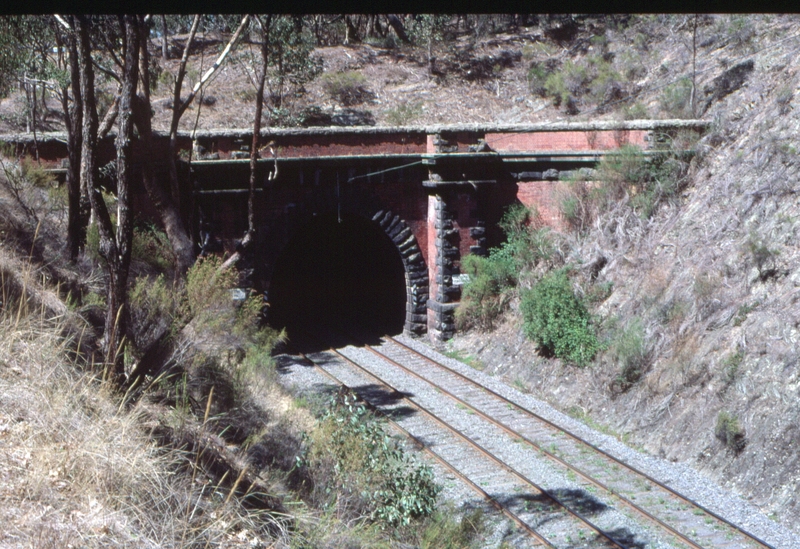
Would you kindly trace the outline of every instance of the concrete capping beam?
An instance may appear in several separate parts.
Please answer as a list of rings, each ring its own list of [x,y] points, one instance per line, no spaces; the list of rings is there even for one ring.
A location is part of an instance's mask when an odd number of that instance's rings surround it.
[[[698,119],[667,119],[665,120],[629,120],[625,121],[603,120],[583,122],[568,122],[562,121],[546,123],[524,124],[487,124],[483,123],[421,126],[380,126],[285,128],[265,128],[260,132],[262,137],[348,135],[386,135],[433,134],[453,132],[470,133],[517,133],[559,131],[688,129],[706,129],[711,125],[710,121]],[[246,138],[252,136],[252,128],[213,129],[195,131],[178,131],[178,137],[187,139],[230,138]],[[37,141],[43,143],[54,141],[66,144],[67,138],[66,132],[37,132]],[[0,141],[15,143],[26,143],[33,142],[33,133],[22,133],[0,134]],[[168,131],[153,131],[153,138],[168,138]],[[113,139],[117,136],[110,132],[105,139]]]
[[[424,180],[422,183],[423,187],[430,188],[455,187],[456,186],[469,186],[474,187],[478,185],[487,185],[496,184],[498,180],[476,180],[454,181],[446,181]]]

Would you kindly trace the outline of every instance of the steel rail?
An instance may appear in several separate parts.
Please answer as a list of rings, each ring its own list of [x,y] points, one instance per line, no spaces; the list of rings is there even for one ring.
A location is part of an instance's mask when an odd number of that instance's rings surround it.
[[[556,430],[565,434],[577,442],[590,448],[617,464],[642,477],[663,489],[680,500],[701,510],[712,517],[736,531],[753,542],[767,549],[775,549],[774,547],[759,538],[695,501],[677,492],[665,484],[587,441],[567,429],[562,427],[489,388],[482,385],[472,379],[410,347],[390,336],[386,335],[384,338],[410,351],[414,354],[500,399],[505,403],[511,405],[523,413],[532,417]]]
[[[556,549],[551,543],[506,506],[498,501],[479,486],[463,474],[454,466],[444,458],[435,452],[424,442],[401,426],[381,410],[365,400],[372,411],[378,414],[385,419],[397,430],[413,441],[427,454],[460,479],[472,489],[536,540],[549,549]],[[340,386],[354,390],[303,353],[299,353],[301,357],[312,364],[316,369]]]
[[[542,453],[548,458],[580,476],[589,483],[609,493],[621,501],[629,508],[644,517],[654,522],[660,527],[666,530],[681,541],[694,549],[705,549],[676,529],[633,502],[620,493],[576,466],[565,461],[522,433],[500,422],[438,384],[425,378],[365,343],[365,348],[413,376],[431,385],[441,392],[461,405],[468,408],[488,422],[494,425],[509,435],[528,443]]]
[[[529,479],[523,474],[491,453],[481,445],[474,441],[420,404],[403,396],[403,399],[454,434],[488,458],[518,478],[521,482],[530,486],[554,502],[575,518],[586,525],[607,541],[620,549],[630,549],[608,535],[605,531],[577,512],[571,509],[557,497],[549,493],[537,484]],[[394,387],[376,375],[335,349],[328,349],[332,352],[357,369],[393,391],[398,392]]]

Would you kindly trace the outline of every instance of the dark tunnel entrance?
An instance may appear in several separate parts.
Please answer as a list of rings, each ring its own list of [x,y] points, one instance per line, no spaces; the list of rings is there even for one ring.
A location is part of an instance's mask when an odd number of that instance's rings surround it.
[[[291,341],[296,339],[304,332],[319,334],[331,328],[356,333],[361,337],[371,339],[387,334],[402,333],[405,318],[406,300],[406,286],[403,262],[395,245],[378,224],[358,216],[343,216],[340,223],[336,215],[318,215],[298,229],[276,262],[269,290],[270,308],[269,312],[270,324],[279,328],[286,327]]]

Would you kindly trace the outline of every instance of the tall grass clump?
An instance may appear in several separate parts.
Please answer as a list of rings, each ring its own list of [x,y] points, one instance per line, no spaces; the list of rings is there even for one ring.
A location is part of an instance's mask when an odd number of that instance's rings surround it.
[[[560,199],[559,209],[562,216],[572,227],[581,231],[587,230],[596,218],[622,204],[627,204],[643,219],[650,219],[660,205],[676,199],[685,182],[688,164],[685,152],[679,149],[685,144],[678,144],[678,139],[668,136],[663,137],[670,144],[664,148],[645,153],[639,146],[627,144],[612,154],[605,155],[591,176],[592,181],[587,181],[588,176],[580,171],[568,181]]]
[[[650,347],[647,340],[643,323],[639,317],[633,317],[627,325],[616,333],[609,346],[609,356],[618,366],[619,372],[612,386],[620,391],[624,391],[628,389],[642,377],[650,363]]]
[[[74,322],[67,313],[55,318],[49,312],[48,290],[31,286],[15,292],[6,291],[0,321],[0,408],[3,450],[0,454],[0,470],[13,472],[0,483],[0,545],[12,547],[85,547],[92,548],[141,547],[248,547],[252,544],[269,545],[275,539],[274,518],[256,510],[246,510],[226,489],[208,481],[191,482],[189,475],[179,474],[189,466],[185,451],[155,446],[148,429],[142,428],[141,409],[121,406],[114,390],[73,351],[82,347],[81,331],[65,330],[64,322]],[[33,296],[43,296],[42,306],[26,309],[21,306]],[[10,280],[4,276],[4,290]]]

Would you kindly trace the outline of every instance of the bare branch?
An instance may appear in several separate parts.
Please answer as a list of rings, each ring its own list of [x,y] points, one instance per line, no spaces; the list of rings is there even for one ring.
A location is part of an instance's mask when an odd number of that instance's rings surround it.
[[[117,117],[120,99],[121,87],[119,87],[115,95],[114,100],[106,113],[98,130],[98,140],[103,139],[108,133],[112,127]]]
[[[73,30],[69,23],[63,19],[60,15],[56,14],[54,14],[54,19],[55,17],[56,21],[60,23],[66,30],[71,31]]]
[[[119,76],[111,70],[101,66],[98,62],[93,59],[92,61],[92,65],[104,74],[108,76],[116,81],[121,84],[121,80]]]
[[[194,99],[200,89],[222,64],[230,51],[249,22],[250,14],[244,16],[239,26],[220,55],[214,63],[195,86],[185,101],[181,104],[179,112],[181,114],[186,110]]]

